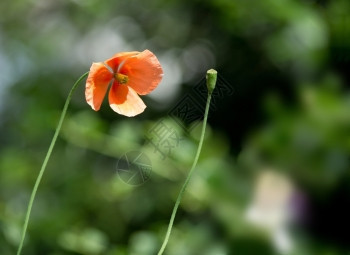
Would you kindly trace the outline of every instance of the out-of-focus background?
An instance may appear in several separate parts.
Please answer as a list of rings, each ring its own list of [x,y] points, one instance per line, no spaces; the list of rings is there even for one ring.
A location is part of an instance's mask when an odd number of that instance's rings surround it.
[[[154,92],[142,98],[148,106],[144,114],[131,118],[118,115],[111,110],[106,99],[99,113],[92,111],[85,101],[83,83],[75,92],[59,138],[38,191],[34,205],[23,254],[65,255],[70,254],[99,255],[156,254],[163,239],[174,202],[194,158],[198,142],[205,99],[205,71],[210,68],[218,69],[219,78],[209,117],[209,124],[200,160],[178,212],[166,254],[173,255],[277,254],[326,255],[348,254],[350,250],[349,230],[350,176],[349,166],[350,138],[350,2],[346,0],[205,0],[140,1],[54,0],[0,1],[0,255],[15,254],[30,193],[57,124],[63,104],[74,81],[95,62],[102,61],[118,52],[149,49],[157,55],[164,69],[164,80]]]

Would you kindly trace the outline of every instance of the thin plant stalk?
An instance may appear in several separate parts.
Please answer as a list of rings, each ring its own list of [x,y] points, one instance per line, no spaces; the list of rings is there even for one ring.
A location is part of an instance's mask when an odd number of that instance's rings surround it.
[[[46,155],[42,165],[34,186],[31,194],[27,210],[24,223],[22,230],[21,240],[19,246],[18,245],[17,255],[20,255],[22,250],[27,230],[31,212],[32,210],[34,200],[41,180],[46,168],[48,162],[60,131],[70,102],[71,98],[79,83],[87,76],[89,72],[86,72],[75,82],[72,88],[69,93],[63,108],[57,127]]]
[[[168,227],[165,238],[159,251],[157,255],[162,255],[167,245],[172,229],[177,211],[181,201],[184,193],[188,185],[190,180],[198,161],[201,151],[205,135],[206,128],[211,99],[212,93],[215,87],[216,83],[217,72],[211,68],[207,73],[207,80],[208,94],[205,111],[201,135],[194,161],[185,181],[179,193],[172,212]]]

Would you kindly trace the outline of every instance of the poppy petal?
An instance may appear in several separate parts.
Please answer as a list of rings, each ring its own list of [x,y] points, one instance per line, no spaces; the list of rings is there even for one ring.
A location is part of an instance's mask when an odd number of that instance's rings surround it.
[[[137,115],[143,112],[146,107],[146,106],[141,99],[133,89],[125,85],[118,84],[116,81],[111,88],[109,92],[109,99],[110,107],[116,112],[123,115],[130,117]]]
[[[113,78],[113,74],[101,63],[93,63],[90,69],[86,84],[85,95],[87,103],[91,106],[93,110],[97,111],[99,110],[102,103],[105,95],[107,91],[109,83],[110,83]]]
[[[114,73],[116,73],[120,64],[128,58],[132,56],[134,56],[140,53],[141,52],[135,51],[131,51],[133,52],[123,52],[115,54],[112,58],[106,60],[105,63],[112,69]]]
[[[163,75],[163,71],[161,66],[156,56],[149,50],[146,50],[142,52],[133,56],[129,56],[121,66],[118,72],[127,75],[129,79],[127,85],[134,89],[138,94],[143,95],[150,93],[154,89],[155,89],[161,80]]]

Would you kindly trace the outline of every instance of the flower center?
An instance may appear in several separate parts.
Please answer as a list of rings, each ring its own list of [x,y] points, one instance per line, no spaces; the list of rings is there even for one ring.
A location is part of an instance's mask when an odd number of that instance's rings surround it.
[[[129,79],[128,76],[120,73],[116,73],[118,74],[115,74],[115,79],[121,84],[125,84],[127,83]]]

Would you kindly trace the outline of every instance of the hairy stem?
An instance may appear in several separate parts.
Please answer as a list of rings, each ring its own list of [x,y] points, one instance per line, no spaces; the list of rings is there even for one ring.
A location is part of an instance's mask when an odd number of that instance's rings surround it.
[[[158,255],[164,254],[163,253],[169,240],[169,239],[173,225],[176,214],[184,193],[187,187],[193,173],[198,161],[201,151],[204,139],[207,121],[209,109],[210,107],[211,95],[212,95],[209,91],[208,95],[206,105],[204,118],[201,135],[196,155],[194,161],[185,181],[180,191],[174,206],[171,217],[169,223],[165,238],[161,247],[158,253]]]
[[[79,83],[87,76],[89,72],[86,72],[75,82],[70,92],[69,93],[62,111],[57,127],[46,155],[35,183],[34,187],[31,194],[27,210],[23,227],[22,232],[21,240],[19,246],[18,245],[17,255],[20,255],[22,250],[27,230],[31,212],[34,200],[41,180],[46,168],[48,161],[50,157],[62,125],[64,119],[73,93],[76,89]]]

